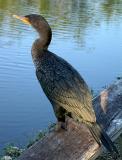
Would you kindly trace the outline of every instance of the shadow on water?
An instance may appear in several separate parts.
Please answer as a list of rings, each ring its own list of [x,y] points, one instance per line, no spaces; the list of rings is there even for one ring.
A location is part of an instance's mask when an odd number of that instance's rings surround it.
[[[103,86],[112,82],[121,73],[122,64],[120,59],[122,58],[121,52],[122,48],[121,41],[122,43],[122,36],[120,35],[122,32],[122,0],[104,0],[100,1],[96,0],[91,1],[89,0],[48,0],[21,0],[17,1],[9,0],[0,0],[0,111],[0,149],[9,142],[14,142],[20,145],[26,144],[27,142],[38,130],[46,128],[49,123],[56,121],[50,104],[44,95],[35,77],[35,72],[31,58],[30,49],[33,42],[37,35],[32,28],[23,24],[12,17],[13,14],[24,15],[32,13],[38,13],[43,15],[47,19],[51,26],[53,31],[53,40],[49,49],[58,54],[67,60],[83,75],[90,87],[97,91]]]

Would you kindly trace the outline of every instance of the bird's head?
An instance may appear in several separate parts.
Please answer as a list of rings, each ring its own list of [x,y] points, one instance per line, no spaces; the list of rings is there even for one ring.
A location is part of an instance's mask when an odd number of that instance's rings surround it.
[[[46,20],[44,19],[45,18],[40,15],[34,14],[29,14],[31,15],[22,16],[14,15],[12,16],[20,20],[25,23],[25,24],[30,25],[36,29],[37,30],[42,28],[46,28],[44,27],[48,25],[48,24]]]
[[[34,14],[29,14],[31,15],[21,16],[14,15],[12,16],[20,20],[25,23],[25,24],[30,25],[36,29],[39,34],[41,38],[40,39],[41,41],[39,42],[41,42],[38,47],[39,49],[42,45],[42,48],[47,48],[51,41],[52,36],[52,32],[50,27],[47,21],[40,15]]]

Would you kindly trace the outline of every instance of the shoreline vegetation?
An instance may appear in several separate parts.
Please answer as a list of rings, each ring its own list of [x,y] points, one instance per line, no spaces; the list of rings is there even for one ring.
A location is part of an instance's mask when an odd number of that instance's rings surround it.
[[[24,151],[28,148],[32,146],[32,145],[38,141],[43,138],[52,131],[53,131],[55,127],[55,123],[51,123],[53,124],[50,124],[48,128],[44,130],[39,132],[34,139],[30,139],[30,140],[26,146],[25,148],[21,148],[16,146],[12,143],[8,144],[4,149],[4,151],[3,155],[0,155],[0,160],[16,160],[23,152]]]

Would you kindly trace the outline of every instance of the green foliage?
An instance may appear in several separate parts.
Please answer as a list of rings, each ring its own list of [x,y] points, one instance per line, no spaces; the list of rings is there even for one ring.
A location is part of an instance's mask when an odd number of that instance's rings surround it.
[[[27,148],[31,147],[36,141],[34,140],[29,140],[28,145],[27,143]]]
[[[37,135],[33,140],[31,139],[27,145],[27,149],[28,148],[34,144],[36,142],[41,139],[46,135],[46,131],[40,131]]]
[[[35,138],[35,139],[29,141],[28,145],[27,143],[27,148],[31,147],[34,143],[45,137],[45,135],[53,131],[55,127],[55,123],[53,123],[49,125],[47,129],[39,132]]]
[[[12,144],[13,145],[10,144],[4,149],[6,157],[7,156],[11,156],[9,157],[15,158],[19,156],[21,155],[19,154],[21,154],[23,150],[21,149],[20,149]]]

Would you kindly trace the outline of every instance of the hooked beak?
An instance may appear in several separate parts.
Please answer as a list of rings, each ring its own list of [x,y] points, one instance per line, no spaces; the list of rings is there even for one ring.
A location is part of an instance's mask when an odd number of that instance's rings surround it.
[[[30,23],[28,18],[26,17],[19,16],[17,15],[13,15],[13,17],[18,19],[25,23],[26,24],[31,25],[31,23]]]

